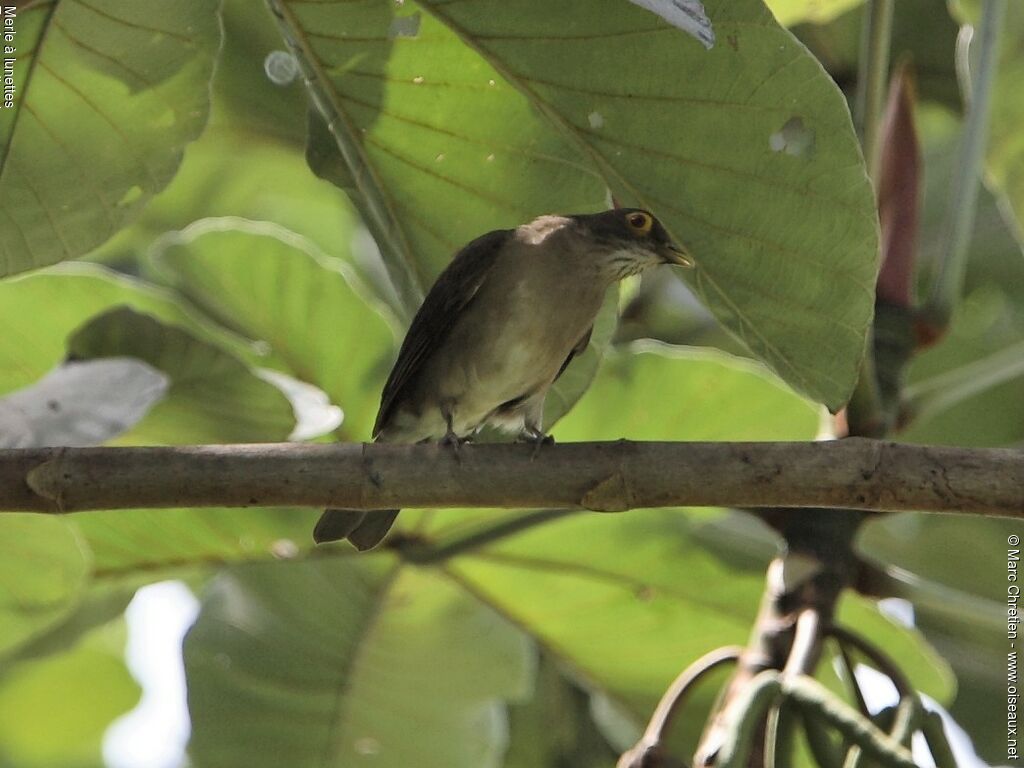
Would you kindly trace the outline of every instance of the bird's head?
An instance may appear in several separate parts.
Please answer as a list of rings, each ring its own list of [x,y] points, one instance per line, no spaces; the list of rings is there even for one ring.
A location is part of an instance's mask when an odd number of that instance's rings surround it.
[[[650,213],[642,209],[628,208],[618,208],[596,214],[579,215],[571,217],[581,229],[584,236],[592,240],[596,251],[605,261],[610,277],[615,280],[636,274],[650,267],[662,264],[692,267],[694,263],[687,251],[673,241],[661,223]]]

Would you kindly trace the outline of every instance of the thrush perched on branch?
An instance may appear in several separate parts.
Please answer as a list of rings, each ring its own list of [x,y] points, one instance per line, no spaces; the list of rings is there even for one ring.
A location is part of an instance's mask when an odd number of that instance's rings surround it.
[[[540,217],[515,229],[492,231],[466,244],[438,278],[415,315],[383,391],[372,437],[379,442],[409,443],[439,439],[456,446],[484,426],[494,426],[530,442],[551,441],[541,428],[545,395],[575,356],[585,349],[609,285],[659,264],[693,266],[688,254],[671,240],[663,226],[648,212],[636,209],[616,209],[596,214]],[[327,509],[315,527],[314,539],[319,543],[346,538],[361,551],[374,547],[385,537],[399,511]]]

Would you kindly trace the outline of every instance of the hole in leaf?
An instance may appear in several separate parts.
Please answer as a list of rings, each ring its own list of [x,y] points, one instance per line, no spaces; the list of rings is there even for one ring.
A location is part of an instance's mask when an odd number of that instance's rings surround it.
[[[772,134],[769,139],[770,148],[775,152],[782,152],[794,156],[802,156],[808,154],[813,148],[815,139],[814,131],[806,126],[801,118],[796,116],[789,119],[780,130]]]
[[[405,38],[417,38],[421,24],[421,14],[417,12],[411,15],[393,18],[389,26],[388,35],[388,39]]]

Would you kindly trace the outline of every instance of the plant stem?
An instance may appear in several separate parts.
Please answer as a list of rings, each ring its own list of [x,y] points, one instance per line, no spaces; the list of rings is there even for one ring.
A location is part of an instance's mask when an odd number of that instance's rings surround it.
[[[936,265],[936,273],[930,294],[921,312],[921,321],[939,336],[948,325],[954,308],[962,292],[967,263],[969,239],[972,232],[983,159],[988,133],[992,84],[996,74],[999,37],[1006,9],[1006,0],[984,0],[978,43],[980,50],[977,69],[972,78],[964,130],[957,161],[946,224],[946,229]]]
[[[866,6],[859,59],[858,83],[855,107],[855,122],[861,141],[863,154],[871,179],[877,183],[878,134],[888,70],[894,0],[869,0]],[[886,430],[875,363],[873,333],[869,335],[857,382],[847,410],[847,417],[850,435],[880,437]]]
[[[869,0],[866,6],[859,58],[858,85],[855,109],[855,121],[861,140],[864,157],[872,179],[876,179],[876,167],[878,151],[877,140],[884,93],[886,86],[888,71],[894,0]]]

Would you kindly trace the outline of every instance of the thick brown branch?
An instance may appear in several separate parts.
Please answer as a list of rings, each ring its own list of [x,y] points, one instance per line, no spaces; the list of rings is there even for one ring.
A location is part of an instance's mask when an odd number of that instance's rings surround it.
[[[832,507],[884,511],[919,510],[1024,516],[1024,451],[923,447],[854,438],[814,443],[579,443],[540,447],[512,444],[464,445],[458,453],[439,445],[283,444],[123,448],[0,449],[0,510],[52,512],[138,507],[255,506],[328,506],[358,508],[419,507],[579,507],[602,511],[665,506],[755,506]]]

